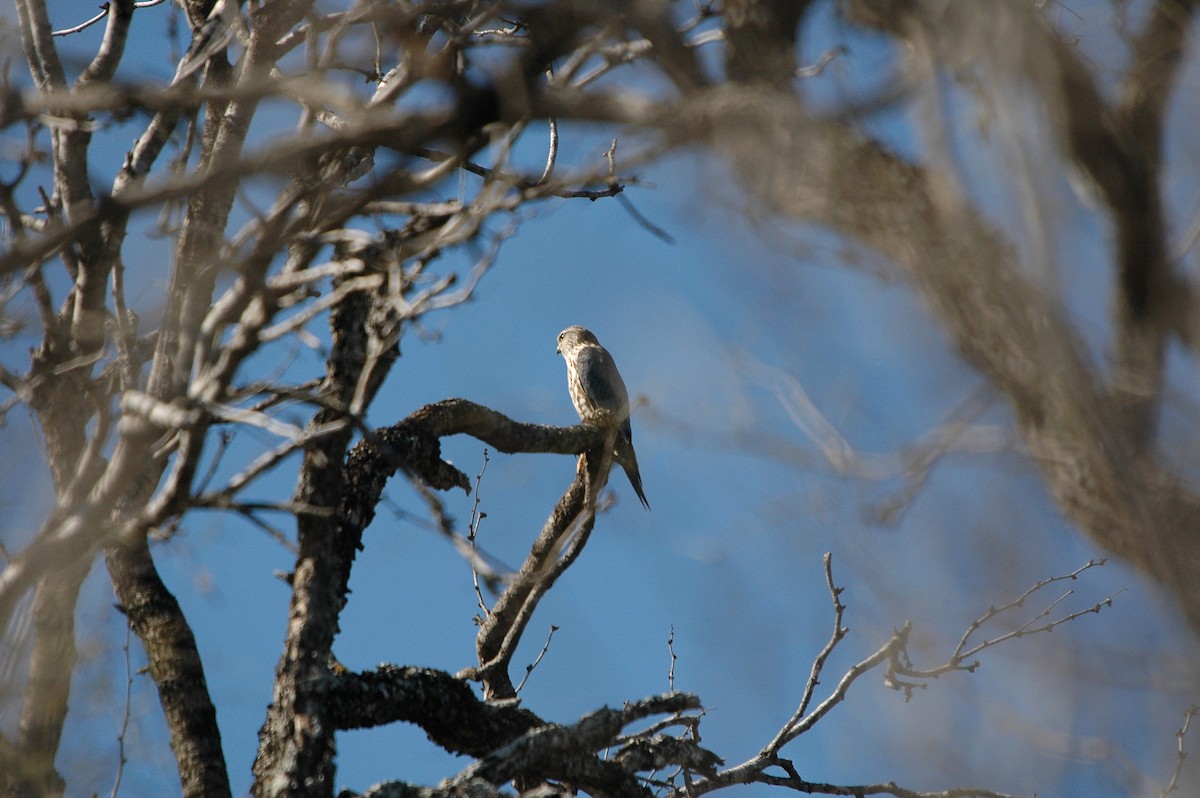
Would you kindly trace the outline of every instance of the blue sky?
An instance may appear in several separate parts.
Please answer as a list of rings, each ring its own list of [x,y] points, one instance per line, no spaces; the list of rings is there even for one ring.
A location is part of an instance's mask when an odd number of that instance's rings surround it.
[[[521,696],[529,708],[550,720],[568,722],[593,709],[668,690],[668,637],[674,633],[676,687],[702,696],[704,743],[732,763],[753,755],[792,713],[814,656],[831,633],[832,615],[821,569],[821,553],[831,551],[851,633],[827,664],[822,691],[911,619],[914,657],[928,666],[942,662],[971,620],[1040,580],[1104,556],[1057,514],[1031,464],[1018,451],[946,457],[897,526],[880,528],[864,519],[864,509],[894,494],[900,483],[860,483],[833,475],[772,393],[744,364],[749,360],[798,380],[815,406],[862,452],[893,452],[935,425],[981,386],[906,285],[841,265],[850,245],[822,231],[745,217],[746,204],[722,166],[701,152],[688,150],[636,171],[646,184],[627,193],[644,215],[675,237],[671,245],[646,232],[616,201],[556,200],[532,208],[468,303],[425,319],[425,336],[406,335],[402,355],[369,415],[372,425],[392,424],[427,402],[462,396],[527,422],[574,423],[554,336],[565,326],[583,323],[613,352],[632,395],[645,400],[632,423],[651,513],[644,511],[619,473],[610,482],[619,502],[598,523],[585,554],[542,603],[515,660],[517,671],[536,657],[551,624],[560,628]],[[847,702],[786,751],[807,779],[840,782],[887,781],[930,790],[970,784],[1021,793],[1103,796],[1155,794],[1168,777],[1197,653],[1168,599],[1129,569],[1114,560],[1079,581],[1064,606],[1079,610],[1118,592],[1114,607],[1047,634],[986,651],[979,672],[945,676],[907,702],[873,673],[857,682]],[[292,567],[286,549],[229,514],[196,513],[155,553],[164,577],[193,623],[215,699],[235,793],[244,793],[284,631],[288,592],[275,573]],[[366,533],[335,652],[353,670],[388,662],[455,670],[473,664],[475,602],[468,566],[440,537],[384,506]],[[125,680],[123,624],[101,565],[91,576],[79,611],[89,665],[79,674],[61,764],[76,795],[108,792],[115,773]],[[572,457],[491,454],[482,485],[482,546],[515,568],[575,469]],[[389,777],[430,785],[468,764],[440,754],[418,730],[400,726],[340,735],[338,785],[359,789]],[[123,795],[160,795],[177,788],[152,683],[135,674]],[[165,289],[169,242],[138,239],[130,242],[131,300],[151,316]],[[0,470],[6,544],[31,527],[50,501],[35,474],[13,491],[14,460]],[[815,91],[834,94],[887,68],[889,52],[865,37],[831,68]],[[613,132],[563,127],[564,162],[599,160]],[[789,446],[803,468],[723,443],[737,431]],[[461,437],[445,443],[446,455],[473,477],[483,464],[483,445]],[[138,127],[132,123],[103,137],[98,177],[116,165]],[[1072,238],[1095,242],[1097,222],[1061,186]],[[285,466],[259,484],[251,497],[284,501],[294,488],[295,471]],[[33,451],[28,420],[13,417],[0,434],[6,450]],[[286,370],[296,382],[320,374],[321,353],[300,351]],[[260,433],[242,432],[229,452],[233,471],[264,443]],[[876,123],[903,152],[915,146],[902,114]],[[406,513],[423,514],[420,502],[400,480],[392,480],[387,499]],[[1102,280],[1088,283],[1078,313],[1103,307]],[[452,493],[446,506],[464,528],[471,499]],[[20,364],[29,340],[17,340],[0,353],[8,367]],[[545,133],[534,124],[523,146],[533,162]],[[1000,402],[980,422],[1005,427],[1011,420]],[[140,32],[157,35],[169,10],[162,6]],[[276,352],[247,368],[274,371],[281,360]],[[144,661],[135,639],[131,657],[135,671]]]

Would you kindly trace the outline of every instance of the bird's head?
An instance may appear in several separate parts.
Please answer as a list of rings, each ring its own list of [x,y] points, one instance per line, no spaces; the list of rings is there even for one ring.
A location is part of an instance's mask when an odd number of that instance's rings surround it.
[[[575,325],[564,329],[558,336],[556,353],[564,355],[568,355],[584,345],[598,345],[598,341],[594,334],[580,326]]]

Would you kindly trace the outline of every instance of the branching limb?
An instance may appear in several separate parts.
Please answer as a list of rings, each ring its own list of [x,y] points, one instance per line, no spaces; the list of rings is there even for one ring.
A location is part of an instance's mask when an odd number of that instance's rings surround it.
[[[907,699],[915,688],[924,688],[926,684],[906,681],[912,679],[927,681],[952,671],[974,672],[981,664],[977,661],[967,661],[984,650],[1006,641],[1048,631],[1088,614],[1097,614],[1103,609],[1112,605],[1114,594],[1084,609],[1073,611],[1052,619],[1046,620],[1074,591],[1070,591],[1053,600],[1034,616],[1009,631],[984,640],[967,649],[970,638],[985,624],[1005,612],[1020,608],[1028,598],[1047,586],[1065,580],[1076,580],[1079,574],[1094,567],[1102,566],[1105,560],[1089,561],[1072,573],[1048,578],[1037,583],[1016,599],[998,608],[992,607],[982,616],[971,623],[947,662],[934,668],[922,670],[913,668],[908,658],[906,649],[900,647],[890,659],[885,681],[893,688],[904,690]]]
[[[545,725],[532,730],[505,746],[498,748],[451,780],[451,786],[460,786],[479,778],[498,785],[515,779],[564,781],[590,793],[645,798],[645,791],[630,774],[638,770],[661,766],[666,763],[650,763],[644,758],[651,754],[646,746],[627,748],[618,753],[612,762],[602,762],[593,755],[614,744],[625,726],[656,714],[670,714],[700,708],[699,700],[692,695],[676,693],[628,703],[618,710],[605,708],[592,713],[570,726]],[[691,757],[699,752],[694,746],[681,746],[672,752],[677,757]],[[664,746],[659,751],[665,753],[668,747]]]
[[[696,696],[675,693],[629,702],[620,709],[602,708],[569,725],[550,724],[511,702],[494,703],[478,700],[465,682],[440,671],[384,666],[363,674],[331,673],[325,677],[325,691],[334,709],[332,717],[341,729],[403,721],[417,724],[443,749],[472,756],[480,760],[437,788],[419,788],[393,781],[373,788],[365,796],[421,795],[427,798],[449,798],[481,784],[493,791],[512,781],[531,784],[542,782],[560,783],[591,794],[645,798],[650,793],[639,783],[638,772],[680,763],[699,770],[709,770],[716,758],[695,744],[650,734],[622,737],[625,727],[656,715],[678,715],[701,708]],[[602,760],[597,753],[616,746],[620,748],[610,760]]]
[[[400,424],[377,431],[353,449],[347,457],[344,469],[327,455],[327,462],[339,472],[336,480],[326,474],[319,482],[320,491],[332,491],[342,496],[335,515],[324,518],[301,516],[300,558],[293,579],[295,596],[305,596],[321,590],[320,613],[305,621],[314,625],[311,635],[323,635],[313,640],[292,639],[282,667],[286,683],[277,684],[277,703],[285,693],[291,703],[301,699],[313,711],[322,711],[316,697],[315,672],[309,674],[297,665],[288,665],[288,657],[298,657],[301,651],[330,650],[338,612],[345,601],[351,566],[361,542],[363,531],[373,518],[386,480],[398,469],[439,489],[469,486],[466,476],[440,458],[440,437],[454,434],[467,433],[503,452],[532,451],[575,453],[603,445],[605,431],[581,425],[564,429],[516,423],[496,412],[463,400],[449,400],[419,409]],[[262,734],[262,744],[254,772],[262,781],[277,767],[302,767],[295,759],[306,746],[290,755],[272,729],[292,717],[291,710],[274,707]],[[578,515],[584,493],[578,478],[562,502],[575,507],[571,515]],[[317,524],[329,524],[329,533],[320,535],[319,558],[312,549],[316,543],[303,528]],[[315,746],[310,756],[332,755],[316,735],[307,745]],[[293,599],[293,613],[314,612],[308,606]],[[320,507],[329,502],[315,495],[308,503]],[[308,489],[300,489],[297,498],[310,496]],[[329,729],[323,728],[320,735],[329,740]],[[346,362],[344,358],[331,360],[331,365]],[[503,617],[511,624],[515,620],[506,612]]]
[[[529,556],[484,620],[477,637],[476,647],[480,667],[464,671],[462,675],[484,682],[485,696],[494,699],[506,699],[517,695],[507,670],[524,631],[542,597],[581,553],[594,525],[599,495],[606,483],[612,463],[616,432],[615,428],[602,431],[600,448],[587,451],[580,459],[575,480],[561,498],[533,545]]]
[[[1092,560],[1069,574],[1050,577],[1039,582],[1032,586],[1017,598],[999,607],[992,607],[982,616],[971,623],[968,627],[951,657],[951,662],[960,663],[1001,640],[1042,631],[1048,631],[1055,626],[1073,619],[1088,612],[1098,612],[1101,606],[1111,606],[1112,596],[1091,608],[1068,615],[1041,627],[1032,627],[1036,620],[1046,617],[1065,597],[1061,598],[1042,611],[1039,615],[999,638],[982,642],[968,649],[970,637],[984,624],[1004,612],[1022,607],[1028,598],[1045,587],[1060,581],[1077,580],[1080,574],[1092,568],[1101,567],[1106,563],[1106,559]]]
[[[833,581],[829,554],[824,560],[827,585],[834,602],[834,633],[815,660],[798,709],[766,746],[753,758],[690,783],[686,790],[677,790],[678,795],[697,796],[735,784],[759,783],[790,788],[801,792],[834,795],[891,795],[900,798],[926,798],[954,796],[977,796],[995,798],[1004,794],[982,789],[960,788],[928,793],[907,789],[893,783],[868,785],[839,785],[810,782],[801,776],[791,761],[780,755],[784,746],[811,729],[846,697],[852,684],[869,671],[884,666],[884,684],[903,692],[908,699],[915,689],[926,687],[925,683],[911,680],[929,680],[952,671],[974,672],[979,663],[962,664],[963,658],[1006,640],[1051,629],[1087,613],[1096,612],[1111,602],[1111,598],[1091,607],[1039,625],[1033,625],[1062,602],[1060,598],[1034,619],[1015,630],[965,651],[966,642],[979,627],[1000,613],[1018,607],[1037,591],[1058,581],[1075,579],[1083,572],[1102,563],[1090,562],[1071,573],[1042,580],[1013,601],[998,609],[994,608],[969,626],[958,646],[945,664],[925,670],[916,670],[907,655],[911,624],[906,623],[879,649],[847,670],[829,695],[810,712],[808,707],[826,659],[847,632],[841,622],[845,608],[840,601],[840,590]],[[782,770],[785,775],[774,774],[773,769]]]

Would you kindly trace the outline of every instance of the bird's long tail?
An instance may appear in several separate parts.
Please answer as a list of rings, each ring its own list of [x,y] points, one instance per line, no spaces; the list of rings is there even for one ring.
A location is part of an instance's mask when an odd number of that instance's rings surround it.
[[[617,443],[614,454],[614,460],[621,465],[641,503],[647,511],[651,509],[644,492],[636,455],[631,444],[618,437]]]

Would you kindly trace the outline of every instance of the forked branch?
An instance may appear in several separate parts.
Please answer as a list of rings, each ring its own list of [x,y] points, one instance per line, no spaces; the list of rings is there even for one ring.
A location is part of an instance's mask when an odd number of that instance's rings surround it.
[[[827,658],[848,633],[842,622],[845,607],[840,600],[841,589],[834,584],[829,553],[824,558],[826,581],[833,602],[834,629],[830,639],[816,657],[797,710],[754,758],[689,784],[686,790],[675,790],[678,795],[696,796],[732,785],[758,783],[786,787],[802,792],[831,795],[891,795],[897,798],[1013,798],[1003,793],[977,788],[955,788],[934,792],[924,792],[908,789],[892,783],[880,784],[841,785],[813,782],[803,778],[792,762],[781,753],[784,746],[811,729],[845,699],[852,684],[868,672],[883,665],[885,685],[904,693],[907,701],[916,689],[926,687],[929,680],[953,671],[974,672],[979,665],[977,661],[964,664],[965,658],[1004,641],[1039,632],[1048,632],[1057,626],[1112,604],[1112,596],[1088,608],[1044,621],[1066,597],[1056,599],[1032,619],[1011,630],[967,649],[967,642],[982,626],[1002,614],[1020,608],[1032,596],[1047,586],[1063,580],[1075,580],[1083,571],[1102,565],[1103,561],[1091,561],[1072,573],[1041,580],[1012,602],[992,608],[970,624],[957,647],[944,664],[922,670],[913,668],[908,650],[911,623],[906,623],[879,649],[847,670],[829,695],[812,710],[808,709]]]

